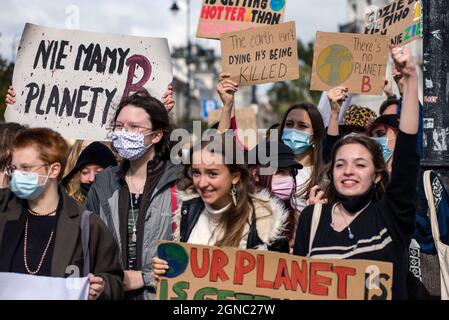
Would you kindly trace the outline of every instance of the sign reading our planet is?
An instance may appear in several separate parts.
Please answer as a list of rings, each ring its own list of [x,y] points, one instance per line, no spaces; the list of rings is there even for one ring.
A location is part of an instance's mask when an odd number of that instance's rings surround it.
[[[386,300],[392,297],[391,289],[393,284],[391,263],[365,260],[323,260],[313,259],[281,253],[256,250],[246,250],[235,248],[224,248],[163,241],[159,244],[157,252],[158,257],[168,262],[169,268],[157,287],[157,296],[159,300],[274,300],[282,299],[295,300],[315,299],[340,300]]]
[[[325,91],[337,86],[344,86],[348,88],[350,92],[369,95],[381,95],[385,79],[389,52],[388,45],[389,41],[387,36],[379,35],[367,35],[351,33],[335,33],[317,32],[315,45],[311,84],[310,90],[316,90]]]
[[[227,33],[250,29],[262,26],[275,25],[283,22],[285,8],[287,0],[203,0],[197,32],[197,38],[220,39],[221,33]]]

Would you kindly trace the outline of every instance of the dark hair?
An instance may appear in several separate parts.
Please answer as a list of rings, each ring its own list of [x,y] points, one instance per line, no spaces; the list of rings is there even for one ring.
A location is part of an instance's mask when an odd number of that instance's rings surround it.
[[[281,140],[286,121],[290,112],[297,109],[301,109],[306,111],[310,117],[313,130],[313,160],[312,158],[313,167],[310,181],[308,183],[296,196],[308,196],[310,190],[313,186],[318,184],[324,167],[323,154],[323,143],[325,136],[325,129],[323,120],[321,115],[316,106],[310,103],[302,103],[291,106],[287,111],[282,121],[279,134],[280,134],[279,139]]]
[[[65,140],[59,133],[48,128],[34,128],[30,129],[27,129],[18,134],[14,140],[12,148],[17,149],[32,147],[36,148],[40,155],[39,156],[42,161],[47,164],[60,163],[61,167],[60,173],[58,177],[58,181],[62,179],[67,161],[68,153],[68,146]]]
[[[399,101],[395,98],[388,98],[388,99],[384,101],[381,105],[379,109],[379,115],[382,115],[388,107],[395,104],[398,105],[399,103]]]
[[[357,144],[361,145],[367,149],[371,155],[375,170],[375,175],[381,175],[381,180],[376,185],[376,200],[379,200],[384,194],[389,181],[389,174],[383,156],[381,146],[374,140],[362,134],[354,134],[341,139],[334,145],[332,152],[330,164],[327,171],[327,178],[330,180],[325,192],[326,196],[331,203],[335,201],[336,197],[336,191],[333,179],[333,171],[335,164],[337,152],[342,146],[352,144]]]
[[[225,235],[222,239],[218,239],[216,246],[223,246],[238,247],[243,235],[246,223],[250,223],[251,213],[254,209],[250,196],[254,191],[254,187],[251,182],[249,172],[247,166],[243,161],[238,161],[244,158],[243,152],[236,143],[234,137],[229,134],[218,134],[208,141],[201,141],[194,146],[190,151],[190,164],[184,165],[183,177],[177,184],[178,189],[182,191],[190,190],[194,189],[191,173],[194,152],[205,149],[213,153],[217,152],[223,156],[223,162],[229,170],[231,174],[240,173],[240,180],[236,186],[237,194],[237,205],[233,207],[224,214],[222,216],[220,223],[223,227],[223,235]]]
[[[118,116],[124,107],[131,105],[145,110],[149,116],[154,131],[159,130],[163,132],[162,140],[155,145],[156,157],[167,161],[170,157],[170,151],[171,147],[170,140],[170,136],[172,129],[169,118],[168,112],[162,102],[143,91],[142,92],[138,92],[122,99],[118,107],[113,120],[112,127],[114,127]]]
[[[27,128],[17,123],[1,123],[0,126],[0,170],[5,170],[7,165],[11,162],[11,149],[13,142],[14,138],[21,132]]]

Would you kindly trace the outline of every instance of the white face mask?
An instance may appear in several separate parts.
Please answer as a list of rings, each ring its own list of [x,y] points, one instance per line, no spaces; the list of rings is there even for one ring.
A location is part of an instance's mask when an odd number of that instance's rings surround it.
[[[119,155],[125,159],[132,161],[141,158],[146,152],[153,144],[152,142],[149,146],[145,146],[144,140],[146,135],[144,135],[143,133],[133,133],[123,130],[121,131],[116,131],[112,132],[112,142],[114,147],[117,151]],[[155,131],[151,131],[148,135],[152,134]]]

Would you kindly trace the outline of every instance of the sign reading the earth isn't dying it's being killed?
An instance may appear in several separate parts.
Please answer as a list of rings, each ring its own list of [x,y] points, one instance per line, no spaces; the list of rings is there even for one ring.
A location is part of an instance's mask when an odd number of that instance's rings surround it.
[[[223,34],[221,36],[221,48],[223,72],[230,74],[232,79],[242,86],[289,80],[294,80],[299,78],[299,71],[296,32],[295,22],[287,22],[275,26],[261,27],[255,29]]]
[[[49,28],[26,23],[19,48],[13,78],[17,101],[15,105],[7,108],[5,115],[7,121],[26,124],[32,127],[49,127],[59,132],[66,138],[94,140],[100,141],[106,140],[111,119],[120,100],[134,92],[144,90],[160,100],[172,78],[172,66],[167,39],[107,34]]]
[[[235,248],[223,248],[172,242],[160,242],[157,252],[159,258],[167,261],[169,267],[157,286],[157,296],[159,300],[275,300],[283,299],[294,300],[318,299],[331,300],[384,300],[391,299],[391,289],[393,284],[392,273],[393,267],[391,263],[365,260],[324,260],[312,259],[281,253],[256,250],[246,250]]]
[[[379,35],[367,35],[351,33],[335,33],[317,32],[314,53],[311,84],[310,90],[315,90],[326,91],[337,86],[343,86],[348,88],[351,93],[356,93],[370,95],[381,95],[386,75],[389,48],[388,50],[389,41],[387,36]]]
[[[256,27],[279,24],[283,22],[285,8],[287,0],[203,0],[197,32],[197,38],[220,39],[220,34],[256,28]]]

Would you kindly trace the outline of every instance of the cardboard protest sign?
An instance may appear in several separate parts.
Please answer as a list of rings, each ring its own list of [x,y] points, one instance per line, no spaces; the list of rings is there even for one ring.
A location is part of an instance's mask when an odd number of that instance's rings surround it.
[[[365,34],[379,34],[386,35],[389,37],[391,44],[402,46],[410,42],[422,37],[421,0],[395,0],[376,10],[370,11],[365,18]]]
[[[313,68],[312,66],[311,90],[315,90],[326,91],[337,86],[344,86],[348,88],[351,93],[357,93],[371,95],[381,95],[386,75],[389,48],[388,47],[388,37],[381,35],[367,35],[351,33],[335,33],[317,32],[314,53]]]
[[[270,27],[262,27],[251,30],[222,34],[221,37],[221,47],[223,72],[231,74],[231,79],[237,82],[242,86],[289,80],[293,80],[299,78],[299,69],[295,23],[289,22]]]
[[[268,25],[274,25],[283,22],[284,13],[287,0],[203,0],[197,32],[197,38],[220,39],[220,35],[223,33],[233,32]]]
[[[160,99],[167,86],[172,80],[172,68],[167,39],[149,38],[55,29],[26,23],[19,48],[13,78],[13,85],[16,91],[17,104],[7,108],[5,115],[6,120],[29,125],[33,127],[40,126],[49,127],[59,132],[67,138],[94,140],[107,140],[108,128],[113,114],[122,97],[141,90],[146,90],[153,96]]]
[[[266,251],[213,247],[171,242],[162,242],[158,248],[158,257],[168,262],[169,266],[166,275],[159,283],[157,290],[157,295],[160,300],[203,300],[207,299],[222,300],[263,300],[278,299],[303,300],[328,299],[351,300],[392,299],[392,276],[393,268],[391,263],[363,260],[316,260],[297,256]]]

